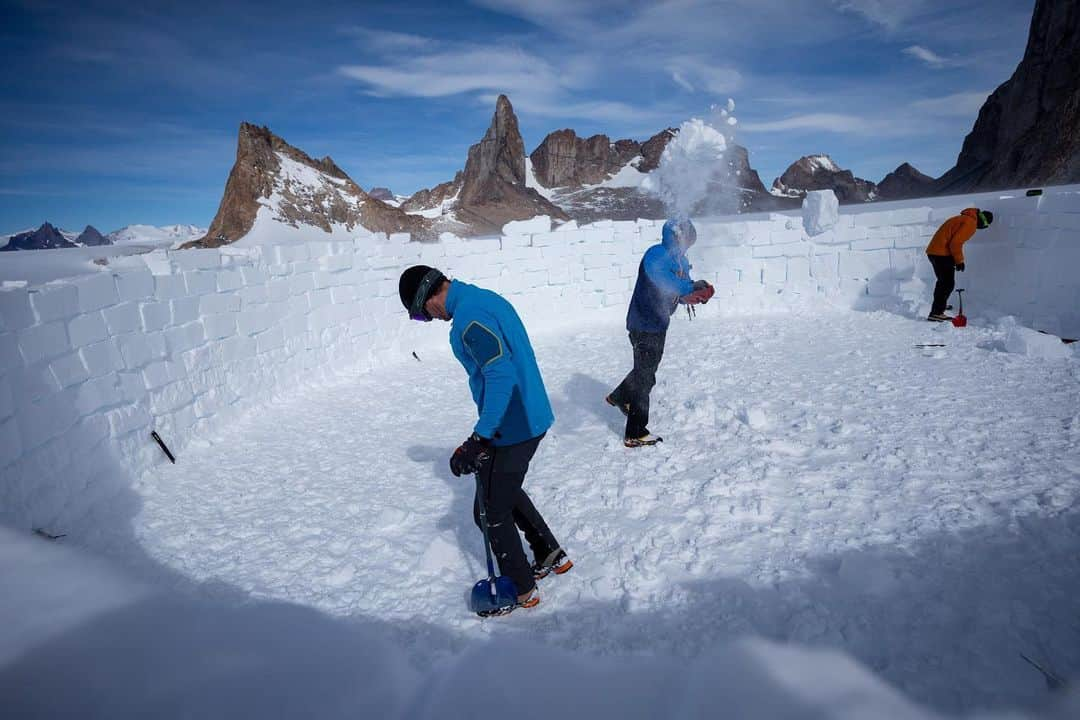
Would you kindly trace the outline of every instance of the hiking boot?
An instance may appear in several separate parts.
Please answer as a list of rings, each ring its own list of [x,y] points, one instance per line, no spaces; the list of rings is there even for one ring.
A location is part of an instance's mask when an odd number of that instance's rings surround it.
[[[928,321],[937,322],[945,322],[950,321],[954,318],[943,313],[930,313],[927,318]]]
[[[558,575],[564,574],[573,567],[573,563],[567,556],[563,550],[560,548],[551,553],[542,561],[533,562],[532,568],[534,579],[538,580],[543,578],[552,572]]]
[[[538,605],[540,601],[539,593],[535,585],[534,588],[529,591],[518,596],[517,603],[513,608],[522,608],[527,609],[532,608]]]
[[[641,437],[635,438],[628,438],[624,439],[624,445],[629,448],[648,446],[652,446],[663,441],[662,437],[650,433]]]
[[[604,397],[604,399],[607,404],[620,410],[621,413],[625,416],[629,416],[629,403],[622,403],[622,404],[615,402],[610,394]]]
[[[477,615],[484,618],[508,615],[518,608],[530,609],[538,605],[540,601],[539,593],[535,585],[532,589],[525,593],[518,595],[516,603],[490,610],[477,612]]]

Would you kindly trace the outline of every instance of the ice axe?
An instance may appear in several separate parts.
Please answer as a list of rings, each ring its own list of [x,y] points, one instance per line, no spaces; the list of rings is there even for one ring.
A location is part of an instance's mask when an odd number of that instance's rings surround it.
[[[953,327],[966,327],[967,323],[967,318],[963,313],[962,294],[965,289],[957,289],[959,301],[959,312],[952,320]]]
[[[482,469],[476,472],[477,495],[480,523],[483,534],[488,573],[488,578],[479,580],[473,587],[470,600],[470,608],[481,617],[504,614],[513,610],[517,603],[517,589],[511,578],[504,576],[496,576],[492,557],[489,530],[486,517],[486,495]]]

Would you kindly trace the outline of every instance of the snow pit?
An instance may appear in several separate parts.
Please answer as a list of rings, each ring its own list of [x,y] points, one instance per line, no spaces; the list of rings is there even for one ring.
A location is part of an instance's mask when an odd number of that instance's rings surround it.
[[[0,570],[18,592],[0,595],[0,705],[36,712],[84,707],[95,688],[110,687],[102,713],[146,715],[202,714],[210,708],[263,709],[294,699],[324,716],[465,714],[481,693],[480,662],[528,668],[503,687],[508,694],[531,692],[531,677],[545,673],[566,688],[567,718],[603,706],[623,717],[655,717],[659,698],[679,697],[676,716],[735,706],[754,716],[843,716],[856,696],[865,716],[926,717],[988,711],[1066,711],[1019,651],[1067,678],[1080,670],[1074,599],[1080,589],[1078,368],[1075,354],[1056,339],[1006,323],[954,329],[925,324],[908,295],[932,276],[919,252],[940,221],[971,203],[993,209],[996,195],[935,200],[937,207],[887,205],[846,215],[815,241],[782,215],[701,222],[693,273],[716,284],[718,296],[691,321],[676,315],[654,395],[653,426],[666,442],[632,455],[620,445],[621,419],[601,399],[630,367],[623,318],[641,254],[659,234],[651,221],[513,234],[513,241],[409,243],[398,237],[254,247],[216,254],[150,253],[136,266],[99,268],[83,279],[4,284],[0,302]],[[573,573],[543,582],[539,609],[480,623],[464,609],[468,586],[484,572],[479,536],[470,518],[472,486],[448,475],[447,454],[471,428],[472,401],[439,327],[407,323],[395,293],[399,269],[419,261],[500,291],[515,303],[530,330],[558,418],[530,471],[529,489],[576,562]],[[1072,204],[1056,202],[1036,226],[1061,230],[1035,249],[1003,233],[977,236],[968,246],[970,317],[1050,318],[1065,336],[1078,334],[1076,287],[1056,270],[1077,240],[1066,232]],[[249,675],[200,676],[209,656],[262,658]],[[1039,209],[1002,200],[1001,228]],[[147,436],[160,433],[179,458],[172,466]],[[103,638],[126,638],[136,652],[114,655]],[[1070,354],[1044,363],[1050,339]],[[370,669],[371,646],[385,662]]]

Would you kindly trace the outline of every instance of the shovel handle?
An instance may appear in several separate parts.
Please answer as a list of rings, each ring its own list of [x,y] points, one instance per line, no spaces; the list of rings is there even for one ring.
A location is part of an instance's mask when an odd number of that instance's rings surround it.
[[[482,471],[478,470],[475,474],[477,490],[477,499],[479,510],[480,521],[484,542],[484,546],[489,577],[490,592],[494,599],[497,595],[494,565],[491,553],[490,544],[489,530],[486,517],[485,488],[485,484],[482,479]]]

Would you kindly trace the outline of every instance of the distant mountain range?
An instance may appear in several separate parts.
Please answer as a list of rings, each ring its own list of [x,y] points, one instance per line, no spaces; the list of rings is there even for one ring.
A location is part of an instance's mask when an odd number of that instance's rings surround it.
[[[91,227],[76,235],[45,224],[38,229],[0,238],[1,250],[72,247],[120,242],[211,247],[237,242],[277,241],[288,236],[305,239],[353,236],[359,227],[374,232],[408,232],[417,240],[434,240],[442,231],[464,236],[496,234],[506,222],[548,214],[554,221],[611,219],[662,218],[667,214],[661,201],[645,189],[679,130],[667,127],[646,140],[618,139],[599,134],[584,138],[568,127],[551,133],[528,155],[509,98],[500,95],[487,133],[469,149],[463,168],[449,180],[406,197],[379,186],[366,193],[329,157],[315,159],[265,128],[243,122],[239,129],[237,153],[217,214],[206,232],[189,225],[160,228],[134,226],[103,236]],[[825,154],[807,155],[794,162],[766,190],[744,147],[732,143],[722,159],[735,202],[729,212],[795,208],[809,190],[833,189],[841,203],[863,203],[961,192],[1080,182],[1080,0],[1036,0],[1026,51],[1014,74],[986,100],[953,168],[937,180],[904,163],[877,183],[857,177]]]
[[[206,230],[190,225],[176,225],[157,227],[146,225],[131,225],[103,235],[96,229],[89,225],[79,233],[59,229],[47,222],[35,230],[29,230],[0,236],[0,251],[9,251],[119,245],[146,245],[156,247],[172,247],[204,234]]]

